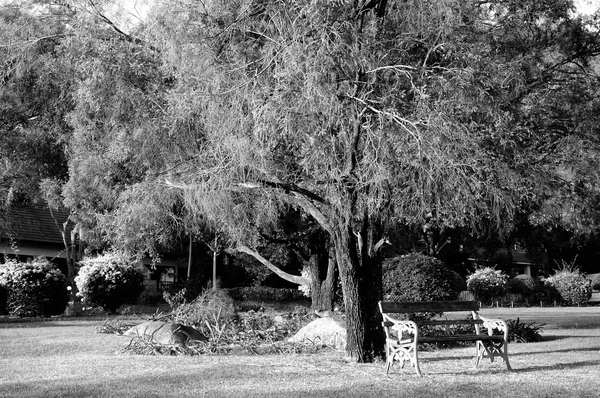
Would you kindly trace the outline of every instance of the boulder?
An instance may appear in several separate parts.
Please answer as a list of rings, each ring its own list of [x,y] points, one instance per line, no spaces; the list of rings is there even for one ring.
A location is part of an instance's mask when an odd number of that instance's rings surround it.
[[[170,345],[176,345],[184,347],[190,342],[200,341],[205,342],[209,339],[195,328],[177,323],[157,321],[149,321],[135,326],[127,330],[123,335],[133,337],[138,336],[149,340],[157,344]]]
[[[333,318],[329,317],[323,317],[312,321],[301,329],[292,337],[288,339],[289,342],[298,343],[303,343],[322,344],[330,347],[334,347],[340,349],[344,349],[346,345],[346,329],[344,323]]]

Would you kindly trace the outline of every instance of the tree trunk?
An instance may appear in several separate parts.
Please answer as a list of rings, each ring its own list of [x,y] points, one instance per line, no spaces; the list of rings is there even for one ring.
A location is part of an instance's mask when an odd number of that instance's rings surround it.
[[[348,360],[359,362],[370,362],[377,356],[383,354],[383,333],[381,329],[381,317],[377,308],[377,303],[382,294],[382,267],[381,260],[377,254],[369,253],[368,246],[363,240],[364,234],[355,235],[350,226],[346,224],[337,228],[333,237],[344,297],[346,320],[347,337],[346,356]],[[361,232],[367,231],[366,220]]]
[[[333,250],[326,247],[320,247],[319,250],[312,251],[309,261],[309,266],[311,277],[311,293],[312,309],[322,311],[333,311],[336,277],[335,269],[336,265],[335,254]]]

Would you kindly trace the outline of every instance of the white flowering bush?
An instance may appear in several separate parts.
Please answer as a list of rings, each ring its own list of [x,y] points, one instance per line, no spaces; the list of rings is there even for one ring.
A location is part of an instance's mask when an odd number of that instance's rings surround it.
[[[301,291],[303,295],[307,297],[311,297],[311,289],[310,285],[299,285],[297,289]],[[311,274],[310,269],[305,267],[301,272],[301,276],[308,279],[309,280],[311,280]]]
[[[65,311],[68,301],[68,294],[66,277],[57,267],[45,258],[41,257],[31,262],[24,263],[12,260],[0,265],[0,308],[0,312],[7,312],[12,315],[24,317],[37,316],[49,316],[61,314]]]
[[[143,282],[144,278],[142,271],[131,261],[126,257],[117,253],[110,253],[95,257],[89,257],[80,261],[81,268],[75,280],[78,290],[78,294],[82,299],[83,303],[92,306],[99,306],[111,313],[115,313],[118,307],[126,303],[134,302],[142,292],[144,288]]]
[[[506,291],[507,284],[509,277],[501,271],[491,267],[482,267],[477,269],[471,274],[467,276],[467,289],[474,294],[476,298],[482,301],[490,301],[497,297],[502,296]]]
[[[546,287],[556,292],[562,301],[569,305],[576,305],[584,303],[589,300],[592,294],[592,283],[577,269],[572,269],[566,268],[558,270],[550,277],[543,279],[543,281]]]

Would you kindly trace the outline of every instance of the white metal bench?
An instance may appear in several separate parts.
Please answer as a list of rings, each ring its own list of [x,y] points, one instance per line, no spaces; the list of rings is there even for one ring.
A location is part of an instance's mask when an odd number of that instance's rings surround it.
[[[479,304],[475,301],[446,301],[424,302],[388,302],[380,301],[379,306],[383,319],[383,324],[386,340],[386,375],[394,362],[398,361],[402,368],[406,361],[410,361],[418,375],[422,376],[419,364],[418,345],[424,343],[474,341],[476,348],[475,367],[479,366],[480,360],[487,356],[492,362],[497,355],[504,360],[508,370],[512,371],[508,357],[508,338],[509,328],[505,321],[498,319],[490,319],[479,315]],[[421,320],[414,321],[399,319],[398,314],[423,313],[435,313],[458,312],[456,311],[468,312],[472,313],[472,319],[443,319]],[[474,325],[473,334],[467,334],[435,336],[424,334],[421,327],[426,325],[442,325],[447,327],[451,325]],[[494,330],[498,330],[501,334],[494,334]]]

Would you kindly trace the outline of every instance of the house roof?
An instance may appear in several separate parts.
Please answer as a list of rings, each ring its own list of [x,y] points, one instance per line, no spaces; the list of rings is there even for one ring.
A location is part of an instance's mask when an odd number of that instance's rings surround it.
[[[45,205],[33,204],[32,205],[12,207],[4,214],[5,218],[5,222],[0,231],[3,238],[13,240],[18,242],[27,241],[45,243],[64,243],[60,232],[63,225],[68,219],[69,212],[64,209],[52,210]],[[69,223],[67,230],[70,232],[73,224]]]

